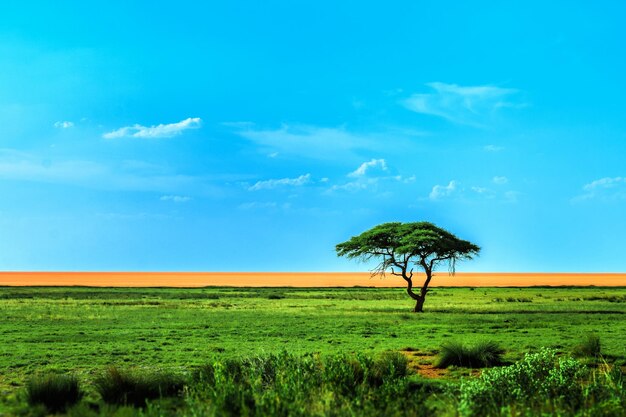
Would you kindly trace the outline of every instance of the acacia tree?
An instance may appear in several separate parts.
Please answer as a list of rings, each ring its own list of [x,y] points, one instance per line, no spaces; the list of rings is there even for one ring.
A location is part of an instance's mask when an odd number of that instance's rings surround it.
[[[428,222],[415,222],[409,223],[391,222],[376,226],[345,242],[336,245],[336,251],[339,256],[367,261],[374,259],[380,260],[379,264],[372,270],[372,276],[377,275],[385,276],[387,272],[397,276],[401,276],[407,283],[407,293],[416,303],[413,312],[422,312],[429,285],[436,267],[443,263],[447,263],[450,274],[454,275],[456,262],[460,260],[471,259],[481,251],[478,246],[468,241],[460,239],[451,233]],[[426,273],[426,278],[418,294],[413,291],[413,274],[415,266],[421,269]]]

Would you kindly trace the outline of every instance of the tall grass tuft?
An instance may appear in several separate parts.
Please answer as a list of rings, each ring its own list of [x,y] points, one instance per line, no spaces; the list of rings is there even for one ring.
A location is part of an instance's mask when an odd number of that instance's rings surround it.
[[[152,371],[138,371],[122,370],[115,367],[110,367],[95,379],[95,385],[97,390],[105,403],[123,405],[133,405],[139,407],[144,407],[147,400],[157,399],[164,397],[174,397],[181,394],[184,386],[184,380],[181,376],[166,372]]]
[[[591,333],[587,334],[580,344],[574,347],[573,354],[577,357],[589,357],[596,358],[601,355],[601,342],[600,337],[596,334]]]
[[[83,395],[78,380],[75,376],[56,374],[48,374],[33,377],[26,381],[26,397],[29,405],[43,405],[51,413],[63,412],[69,407],[77,403]]]
[[[458,342],[450,342],[441,346],[439,357],[435,365],[438,368],[446,368],[453,365],[465,367],[476,368],[490,367],[502,364],[502,357],[504,350],[495,341],[483,341],[471,346]]]

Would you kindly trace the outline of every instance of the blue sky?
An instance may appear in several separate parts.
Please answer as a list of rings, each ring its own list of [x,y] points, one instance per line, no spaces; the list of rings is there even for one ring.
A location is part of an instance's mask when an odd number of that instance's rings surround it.
[[[324,1],[206,2],[181,0],[176,2],[82,1],[23,1],[0,5],[0,270],[365,271],[368,267],[335,257],[334,245],[379,223],[389,221],[431,221],[484,248],[481,257],[460,267],[467,271],[626,272],[626,117],[626,64],[623,2],[404,2]]]

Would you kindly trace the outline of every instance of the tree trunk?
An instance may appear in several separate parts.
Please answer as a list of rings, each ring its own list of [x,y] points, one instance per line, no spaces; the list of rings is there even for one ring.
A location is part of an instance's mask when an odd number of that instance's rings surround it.
[[[425,299],[426,298],[421,296],[416,300],[416,304],[414,308],[413,312],[419,312],[419,313],[423,312],[423,306]]]
[[[417,301],[413,311],[416,312],[423,312],[423,307],[428,290],[429,284],[432,278],[432,271],[425,263],[423,264],[426,274],[426,279],[420,291],[419,296],[413,298]]]
[[[423,305],[425,301],[426,295],[428,291],[428,286],[432,278],[432,269],[428,267],[426,263],[421,264],[424,268],[427,277],[421,289],[419,295],[413,291],[412,273],[408,277],[406,273],[406,267],[402,272],[402,276],[407,283],[407,292],[410,297],[417,302],[416,303],[413,312],[423,312]]]

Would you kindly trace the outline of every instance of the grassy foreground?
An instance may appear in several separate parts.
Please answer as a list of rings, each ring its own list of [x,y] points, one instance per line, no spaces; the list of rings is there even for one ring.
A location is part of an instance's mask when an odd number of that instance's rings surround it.
[[[387,351],[404,351],[410,362],[408,366],[411,383],[435,375],[454,381],[473,372],[465,368],[428,375],[440,346],[456,340],[471,344],[486,340],[495,341],[504,349],[508,364],[523,359],[525,353],[547,346],[562,354],[574,353],[585,335],[596,334],[602,342],[602,353],[610,363],[623,364],[626,359],[626,289],[622,288],[436,288],[429,294],[423,315],[410,313],[411,303],[401,289],[352,288],[348,289],[252,289],[230,288],[178,289],[15,288],[0,288],[0,332],[3,338],[0,348],[0,410],[8,410],[21,402],[25,382],[32,376],[50,371],[75,375],[87,389],[87,398],[98,401],[92,382],[110,366],[178,373],[185,376],[211,363],[280,354],[285,351],[297,358],[320,354],[322,358],[362,355],[371,359]]]

